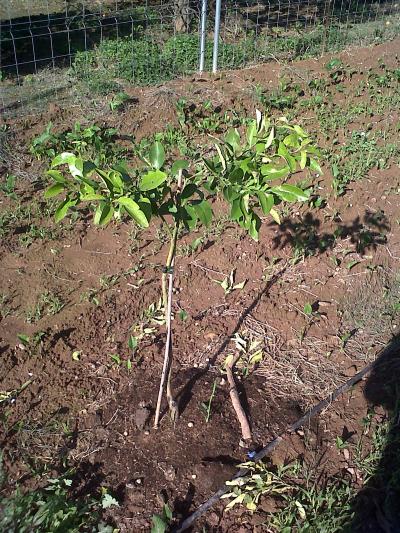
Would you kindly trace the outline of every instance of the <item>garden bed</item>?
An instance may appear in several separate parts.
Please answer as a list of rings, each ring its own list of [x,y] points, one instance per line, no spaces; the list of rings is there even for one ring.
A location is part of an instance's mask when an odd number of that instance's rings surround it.
[[[399,101],[399,39],[386,44],[287,65],[276,63],[210,76],[196,76],[153,88],[123,87],[130,100],[112,112],[108,104],[112,96],[95,100],[85,96],[81,103],[64,108],[62,99],[53,103],[40,115],[4,120],[2,134],[2,184],[9,173],[16,176],[15,186],[2,189],[0,209],[0,294],[2,301],[0,320],[1,391],[15,391],[0,406],[2,421],[1,446],[7,481],[3,494],[10,494],[15,487],[34,488],[72,467],[73,490],[80,495],[96,493],[104,486],[119,503],[103,515],[122,531],[148,531],[152,516],[166,500],[179,520],[219,488],[248,457],[239,445],[240,431],[230,400],[222,363],[235,347],[235,333],[247,343],[258,342],[264,356],[257,366],[244,362],[239,372],[242,400],[250,416],[256,445],[263,446],[372,359],[390,340],[398,325],[400,234],[398,196],[400,190]],[[220,136],[241,117],[254,117],[255,108],[267,108],[276,116],[285,115],[311,133],[324,150],[323,175],[315,180],[310,203],[281,213],[282,224],[264,223],[258,244],[228,220],[223,204],[214,203],[215,218],[210,229],[198,229],[199,245],[193,246],[193,235],[181,237],[176,264],[173,385],[182,413],[175,429],[165,412],[159,430],[151,429],[162,365],[165,327],[159,324],[160,275],[167,248],[163,226],[142,233],[129,222],[96,228],[88,211],[57,224],[53,223],[54,204],[43,199],[44,172],[49,166],[47,154],[29,151],[29,145],[51,121],[53,133],[72,129],[75,123],[116,129],[116,144],[132,166],[139,161],[134,147],[164,130],[161,140],[172,153],[194,158],[200,146],[213,146],[208,134]],[[272,455],[274,465],[301,457],[328,476],[340,475],[354,488],[363,486],[357,469],[337,441],[351,435],[350,447],[364,431],[361,422],[369,410],[362,383],[316,418],[301,432],[292,436]],[[224,514],[222,502],[194,531],[260,531],[278,505],[266,501],[254,515],[239,510]],[[219,283],[234,269],[236,282],[246,281],[245,288],[226,294]],[[139,342],[134,354],[127,344],[132,334]],[[374,415],[379,424],[385,415],[378,407]],[[208,422],[202,405],[211,400]],[[342,62],[326,68],[332,58]]]

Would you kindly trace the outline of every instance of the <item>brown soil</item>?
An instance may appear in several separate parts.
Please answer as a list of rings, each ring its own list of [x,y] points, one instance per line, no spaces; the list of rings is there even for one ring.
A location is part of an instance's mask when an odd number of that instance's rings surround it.
[[[398,201],[399,169],[394,160],[386,171],[373,169],[362,182],[353,183],[345,196],[335,200],[330,191],[331,174],[327,166],[319,184],[321,195],[328,198],[327,208],[312,213],[307,221],[319,240],[336,230],[334,211],[340,212],[343,237],[325,250],[292,264],[294,226],[266,224],[257,245],[231,223],[224,223],[220,235],[217,231],[200,251],[177,260],[174,332],[174,384],[182,415],[174,430],[166,415],[157,431],[140,411],[144,405],[153,416],[163,356],[164,327],[156,328],[155,334],[141,342],[130,372],[109,357],[118,353],[124,362],[129,356],[127,345],[132,326],[141,322],[144,310],[159,299],[159,278],[167,247],[157,245],[155,229],[141,235],[136,247],[131,246],[128,223],[97,229],[86,215],[71,226],[66,222],[58,230],[46,216],[34,222],[54,231],[50,240],[34,240],[29,247],[20,246],[19,237],[27,228],[15,227],[0,244],[0,293],[8,296],[8,310],[0,321],[1,391],[11,391],[32,380],[12,404],[0,404],[3,420],[1,441],[10,489],[18,484],[28,487],[38,484],[31,471],[60,472],[66,462],[77,467],[76,488],[107,486],[122,504],[112,515],[121,531],[148,531],[151,517],[166,496],[177,517],[186,515],[229,478],[246,456],[239,444],[240,430],[229,400],[229,392],[219,368],[233,346],[231,338],[236,332],[263,338],[265,361],[241,383],[243,401],[248,411],[257,445],[265,444],[303,414],[305,409],[319,400],[365,365],[366,347],[359,336],[343,350],[339,336],[345,332],[338,312],[347,294],[357,295],[373,264],[397,271],[400,249],[400,234]],[[175,103],[180,96],[197,103],[208,99],[223,109],[254,114],[254,86],[275,87],[282,75],[305,80],[322,76],[328,56],[320,60],[303,61],[288,67],[277,63],[242,70],[175,81],[160,89],[125,88],[137,100],[122,112],[110,113],[105,102],[95,109],[63,108],[61,101],[41,115],[8,121],[12,150],[7,166],[19,177],[18,192],[25,205],[35,199],[44,213],[42,191],[28,179],[40,176],[46,166],[29,156],[26,145],[51,120],[58,131],[72,126],[75,121],[103,123],[139,140],[176,122]],[[275,463],[300,456],[323,457],[323,465],[327,473],[342,471],[346,462],[333,440],[345,430],[361,432],[359,422],[368,409],[361,384],[312,421],[306,433],[290,436],[271,458]],[[383,45],[340,54],[345,63],[357,69],[377,68],[380,60],[398,68],[399,40]],[[203,520],[214,531],[260,531],[256,518],[240,513],[223,515],[221,505]],[[44,314],[36,323],[27,323],[26,314],[45,290],[57,294],[66,305],[54,316]],[[222,280],[235,266],[237,281],[248,280],[245,289],[226,295],[214,279]],[[373,126],[398,124],[398,109],[369,119]],[[215,379],[218,385],[208,424],[199,405],[208,400]],[[34,348],[23,347],[16,335],[22,333],[32,337],[39,331],[44,333]],[[368,225],[374,237],[364,250],[357,251],[360,233]],[[100,288],[100,277],[120,274],[113,286]],[[311,111],[305,112],[301,120],[311,132],[316,122]],[[311,319],[302,312],[306,303],[314,304],[320,314]],[[345,82],[345,100],[360,80],[357,76]],[[367,348],[373,353],[390,338],[383,336]],[[95,288],[98,305],[81,297]],[[380,227],[371,224],[373,214],[384,213]],[[179,308],[189,313],[186,322],[178,319]],[[351,124],[352,130],[366,127],[365,121]],[[3,195],[1,209],[14,204]],[[217,203],[214,210],[222,216],[224,208]],[[72,352],[79,351],[79,361],[73,360]],[[351,261],[358,262],[352,269],[345,267]]]

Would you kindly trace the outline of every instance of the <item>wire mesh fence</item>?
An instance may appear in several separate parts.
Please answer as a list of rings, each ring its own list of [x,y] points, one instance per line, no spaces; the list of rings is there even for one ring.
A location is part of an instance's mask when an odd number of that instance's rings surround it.
[[[141,85],[157,84],[196,71],[199,63],[199,28],[202,3],[197,0],[156,0],[140,4],[132,0],[86,0],[82,1],[60,0],[1,0],[0,6],[1,95],[0,104],[3,114],[8,115],[23,111],[36,112],[53,98],[76,97],[81,90],[93,95],[103,95],[120,91],[126,82]],[[265,62],[273,58],[283,60],[317,56],[324,52],[340,50],[350,45],[365,45],[390,39],[400,33],[399,4],[394,1],[344,0],[222,0],[218,61],[219,69],[238,68],[251,64]],[[210,70],[212,62],[215,3],[208,4],[204,61],[206,70]]]

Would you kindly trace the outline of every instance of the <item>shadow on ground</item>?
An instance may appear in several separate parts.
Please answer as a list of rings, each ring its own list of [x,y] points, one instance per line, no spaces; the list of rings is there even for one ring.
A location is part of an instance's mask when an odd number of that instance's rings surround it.
[[[348,530],[353,533],[400,533],[400,333],[398,333],[388,345],[377,361],[375,366],[367,380],[364,391],[365,396],[371,407],[381,406],[387,411],[390,418],[390,428],[384,444],[381,458],[374,474],[364,487],[357,495],[353,503],[354,518]]]

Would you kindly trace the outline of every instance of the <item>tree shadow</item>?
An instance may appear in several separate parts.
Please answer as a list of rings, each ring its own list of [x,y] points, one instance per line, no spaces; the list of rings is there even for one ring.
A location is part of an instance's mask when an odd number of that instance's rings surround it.
[[[282,249],[289,244],[296,253],[303,255],[305,257],[322,253],[334,247],[339,239],[343,240],[349,238],[350,242],[355,246],[355,251],[362,254],[369,249],[375,250],[378,245],[386,244],[387,240],[384,232],[389,231],[390,227],[389,222],[385,214],[381,211],[374,213],[367,209],[363,217],[358,216],[350,223],[346,224],[337,219],[333,218],[336,228],[332,231],[323,231],[321,221],[309,212],[297,221],[289,218],[284,220],[277,230],[277,235],[274,237],[273,242],[275,249]]]
[[[286,269],[286,267],[284,267],[270,279],[263,288],[256,296],[247,308],[244,309],[237,322],[233,330],[224,340],[211,357],[205,367],[196,371],[182,388],[177,395],[176,400],[178,404],[179,413],[182,414],[189,403],[193,395],[193,390],[198,381],[204,376],[215,363],[219,355],[221,355],[228,346],[232,337],[239,331],[247,316],[256,308],[262,297],[268,293],[270,289],[278,280],[282,276]],[[245,404],[247,405],[247,400],[245,397]]]
[[[357,533],[400,533],[400,388],[400,334],[398,333],[387,346],[376,362],[372,371],[365,384],[364,394],[369,404],[373,407],[382,406],[388,413],[390,426],[387,435],[380,437],[386,439],[384,443],[378,441],[374,443],[375,447],[382,447],[382,453],[377,466],[373,475],[354,499],[352,506],[354,513],[354,517],[350,526],[346,531]],[[379,440],[379,427],[376,432]]]

